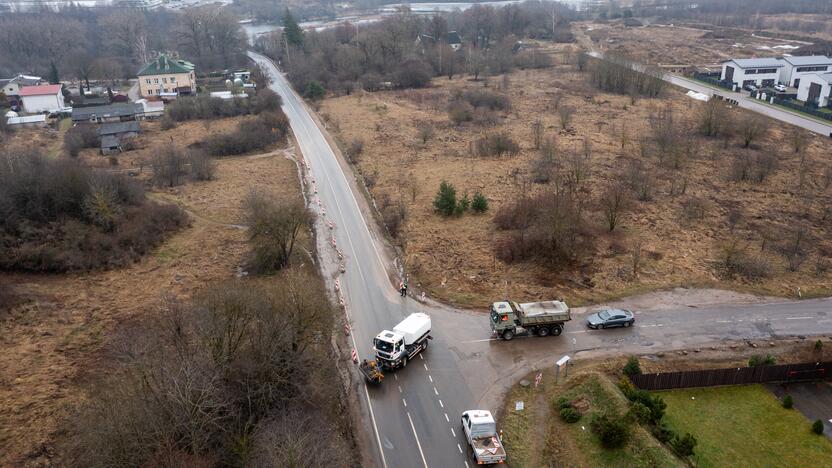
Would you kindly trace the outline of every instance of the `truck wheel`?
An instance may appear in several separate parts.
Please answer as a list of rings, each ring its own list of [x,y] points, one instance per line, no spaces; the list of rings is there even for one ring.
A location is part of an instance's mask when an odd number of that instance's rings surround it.
[[[552,326],[550,331],[552,336],[558,336],[562,333],[563,327],[560,325],[558,325],[557,324]]]
[[[549,329],[546,327],[544,326],[537,329],[537,335],[540,337],[545,337],[549,335]]]
[[[402,368],[405,368],[407,365],[408,360],[407,357],[404,357],[402,363]]]
[[[507,341],[511,340],[514,336],[514,332],[510,330],[503,331],[502,338]]]
[[[430,340],[425,340],[423,344],[422,345],[422,349],[423,351],[427,349],[428,345],[428,341]]]

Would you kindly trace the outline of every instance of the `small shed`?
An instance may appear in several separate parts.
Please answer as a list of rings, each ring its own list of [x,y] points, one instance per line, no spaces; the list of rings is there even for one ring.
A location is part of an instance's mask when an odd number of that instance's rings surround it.
[[[41,127],[46,126],[46,114],[37,114],[35,115],[7,117],[7,124],[11,126],[20,127]]]
[[[102,155],[108,155],[119,152],[121,151],[120,140],[116,135],[106,135],[101,137],[101,141],[100,150]]]

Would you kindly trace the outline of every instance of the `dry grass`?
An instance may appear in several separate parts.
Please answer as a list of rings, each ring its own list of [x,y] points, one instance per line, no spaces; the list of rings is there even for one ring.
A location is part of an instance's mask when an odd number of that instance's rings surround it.
[[[827,228],[819,219],[828,193],[822,189],[826,154],[831,150],[829,141],[817,136],[809,137],[804,189],[798,189],[800,159],[783,147],[787,130],[775,129],[752,152],[777,151],[779,169],[763,183],[728,181],[733,156],[742,152],[736,140],[725,150],[720,142],[697,137],[684,145],[692,149],[690,160],[679,170],[656,168],[656,200],[637,203],[636,209],[626,214],[616,235],[603,234],[602,216],[596,212],[590,216],[598,231],[598,247],[589,267],[554,271],[534,264],[505,264],[495,259],[491,245],[502,233],[495,230],[491,221],[493,213],[527,187],[534,192],[542,188],[527,182],[537,152],[533,149],[532,122],[542,119],[545,136],[555,137],[561,152],[580,152],[585,138],[592,146],[592,176],[587,185],[592,199],[611,182],[624,178],[630,160],[639,158],[639,142],[651,135],[647,118],[665,106],[672,106],[676,118],[692,122],[700,104],[669,88],[662,99],[641,99],[633,106],[628,97],[597,93],[573,67],[561,65],[552,70],[514,72],[508,78],[512,109],[501,114],[501,122],[491,128],[467,124],[456,127],[450,124],[445,108],[452,90],[500,86],[504,80],[492,78],[489,82],[437,79],[429,90],[396,91],[338,97],[324,102],[321,111],[342,142],[361,138],[366,143],[357,170],[374,183],[369,193],[378,201],[386,198],[396,203],[401,199],[407,206],[408,215],[400,239],[412,285],[446,301],[479,307],[501,296],[533,299],[562,296],[575,303],[680,285],[714,285],[777,295],[793,295],[798,286],[804,295],[829,292],[829,272],[816,276],[810,259],[796,272],[788,271],[782,257],[770,250],[763,252],[773,265],[773,276],[761,281],[725,280],[716,264],[728,238],[737,238],[751,251],[757,252],[771,235],[808,218],[813,236],[812,257],[829,248]],[[487,214],[445,219],[433,214],[431,203],[441,180],[453,182],[459,194],[481,191],[489,198],[490,210]],[[507,130],[522,148],[515,157],[481,158],[470,156],[470,144],[484,134]],[[683,222],[681,215],[685,201],[692,195],[705,201],[704,217],[696,222]],[[554,102],[556,95],[562,95],[561,104],[577,109],[570,126],[562,131]],[[639,278],[632,277],[631,244],[639,237],[643,243]],[[436,135],[424,145],[418,137],[416,122],[433,122]],[[732,234],[726,219],[730,208],[742,206],[744,215]],[[684,184],[685,195],[670,196]],[[655,151],[647,162],[656,167]],[[621,149],[622,127],[627,136]]]
[[[149,320],[161,296],[167,292],[185,298],[208,282],[233,277],[244,262],[248,250],[245,231],[232,225],[241,221],[241,200],[254,185],[282,196],[301,197],[296,166],[278,151],[267,157],[233,158],[219,161],[215,181],[192,183],[163,192],[154,192],[149,195],[179,204],[191,214],[192,225],[169,239],[151,255],[134,265],[121,270],[66,276],[0,274],[0,282],[11,284],[16,293],[28,299],[26,303],[0,315],[0,335],[4,350],[0,359],[0,465],[9,466],[60,464],[61,454],[55,451],[55,442],[68,410],[78,399],[85,376],[106,370],[108,338],[119,324]],[[188,125],[201,123],[189,123],[176,128],[186,134]],[[152,139],[155,135],[148,133],[145,138]],[[185,141],[194,139],[183,134]]]

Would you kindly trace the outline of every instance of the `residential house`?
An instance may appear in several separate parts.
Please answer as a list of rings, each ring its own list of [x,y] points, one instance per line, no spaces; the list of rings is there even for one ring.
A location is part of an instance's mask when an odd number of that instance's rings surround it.
[[[460,49],[462,46],[461,36],[455,31],[450,31],[443,36],[439,41],[433,36],[425,34],[419,34],[416,40],[416,44],[420,46],[424,50],[425,47],[431,46],[437,44],[437,42],[445,43],[455,51]]]
[[[134,102],[142,105],[143,108],[144,120],[160,118],[164,115],[165,103],[161,101],[150,101],[146,99],[139,99]]]
[[[97,106],[78,108],[73,108],[71,117],[74,123],[83,122],[103,123],[108,122],[118,122],[136,120],[141,120],[144,118],[143,105],[135,103],[114,103],[103,106]]]
[[[138,73],[138,80],[141,97],[160,96],[174,97],[180,94],[195,94],[196,90],[195,66],[188,61],[171,58],[166,55],[160,55],[157,59],[145,65]]]
[[[20,95],[20,88],[26,86],[35,86],[40,84],[42,80],[41,77],[24,75],[17,75],[16,77],[8,79],[0,79],[0,90],[7,96],[14,96],[16,97]]]
[[[780,71],[784,66],[783,62],[776,58],[754,58],[750,59],[733,59],[723,63],[720,80],[733,83],[736,87],[744,87],[748,85],[754,85],[759,87],[772,86],[779,81],[779,77]]]
[[[102,155],[106,155],[121,151],[123,139],[137,136],[140,131],[140,125],[138,121],[125,121],[125,122],[103,123],[98,130],[98,134],[101,139],[100,150]]]
[[[47,85],[25,86],[20,88],[19,95],[22,101],[22,107],[24,112],[32,114],[46,112],[60,112],[66,108],[62,91],[62,85],[59,84],[55,85]]]
[[[779,79],[780,83],[799,88],[801,79],[805,76],[812,74],[823,74],[832,71],[832,58],[820,55],[814,56],[784,56],[782,59],[784,65]]]
[[[802,101],[810,105],[820,107],[832,107],[832,73],[815,73],[807,75],[800,79],[797,96],[797,100]]]

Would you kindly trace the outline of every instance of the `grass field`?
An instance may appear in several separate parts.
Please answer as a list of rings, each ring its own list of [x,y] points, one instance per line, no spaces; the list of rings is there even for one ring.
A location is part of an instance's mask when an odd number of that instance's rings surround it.
[[[784,409],[777,398],[761,385],[682,390],[660,393],[667,404],[667,412],[664,420],[678,433],[691,432],[698,442],[693,459],[698,467],[711,467],[728,466],[734,467],[787,466],[829,466],[832,455],[832,443],[828,438],[810,433],[810,422],[796,410]]]

